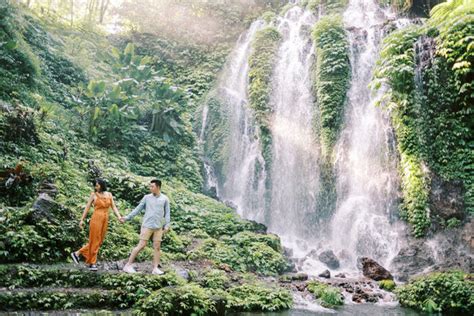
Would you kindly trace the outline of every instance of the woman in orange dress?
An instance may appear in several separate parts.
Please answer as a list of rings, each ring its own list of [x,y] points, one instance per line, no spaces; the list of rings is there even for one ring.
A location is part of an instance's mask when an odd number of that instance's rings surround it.
[[[112,194],[108,192],[105,181],[101,179],[96,179],[94,183],[95,187],[95,192],[91,193],[90,197],[81,218],[79,225],[82,230],[84,221],[92,205],[94,206],[94,211],[90,221],[89,240],[87,244],[77,251],[71,253],[71,257],[76,264],[79,264],[79,256],[82,255],[89,266],[89,271],[97,271],[97,255],[100,247],[104,240],[108,225],[109,209],[111,207],[120,221],[122,218],[114,202]]]

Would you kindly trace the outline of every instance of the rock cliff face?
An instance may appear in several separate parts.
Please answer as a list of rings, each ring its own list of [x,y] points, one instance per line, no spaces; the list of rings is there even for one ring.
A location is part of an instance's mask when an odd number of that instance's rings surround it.
[[[396,280],[405,281],[413,276],[424,272],[451,269],[460,269],[464,271],[472,273],[474,270],[473,260],[474,240],[474,221],[471,219],[461,227],[439,231],[426,238],[418,239],[407,237],[408,242],[399,252],[391,264],[390,269],[394,274]]]

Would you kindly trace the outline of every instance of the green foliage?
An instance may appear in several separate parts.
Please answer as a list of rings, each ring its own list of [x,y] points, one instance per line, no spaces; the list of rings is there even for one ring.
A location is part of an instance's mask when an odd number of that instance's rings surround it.
[[[48,289],[42,289],[35,291],[4,291],[0,292],[0,306],[2,306],[2,310],[15,310],[19,309],[26,310],[55,310],[78,309],[88,308],[91,309],[115,308],[117,305],[115,291],[105,291],[97,289],[93,289],[85,291],[71,291]]]
[[[228,287],[230,283],[230,279],[224,271],[215,269],[211,269],[205,273],[203,278],[201,282],[203,287],[214,289],[224,289]]]
[[[281,39],[281,36],[276,28],[272,27],[266,27],[256,33],[252,43],[252,52],[249,58],[249,104],[253,112],[257,124],[260,132],[259,139],[262,146],[262,150],[263,156],[267,164],[266,168],[270,168],[271,162],[271,146],[272,142],[269,121],[272,110],[269,103],[269,99],[271,91],[271,77],[273,69],[274,60],[277,52],[278,45]]]
[[[203,134],[203,139],[207,140],[203,144],[203,151],[212,163],[216,175],[222,175],[224,172],[226,164],[229,160],[230,151],[229,150],[229,130],[228,126],[229,122],[229,117],[225,108],[225,104],[212,95],[216,92],[212,91],[210,96],[203,104],[203,106],[207,106],[208,110],[206,120],[207,124]]]
[[[400,171],[402,177],[401,181],[402,181],[403,202],[400,206],[400,213],[401,217],[407,220],[413,227],[413,232],[416,237],[423,237],[431,223],[429,216],[428,201],[429,203],[429,180],[426,175],[426,172],[423,171],[421,162],[414,157],[404,153],[401,154]]]
[[[434,273],[411,280],[407,285],[397,287],[396,292],[398,299],[402,305],[427,312],[460,313],[472,311],[474,308],[474,283],[471,276],[457,271],[441,272]]]
[[[72,215],[69,210],[62,207],[55,208],[49,215],[39,214],[33,209],[28,207],[20,208],[12,208],[0,207],[0,246],[0,258],[2,262],[20,262],[24,261],[47,262],[56,262],[64,259],[74,246],[78,246],[78,239],[77,241],[78,230],[77,223],[72,220]]]
[[[339,289],[334,287],[327,284],[316,281],[311,281],[307,283],[307,288],[323,306],[328,307],[333,307],[345,304],[344,303],[344,299]]]
[[[0,3],[0,16],[2,16],[0,24],[0,97],[5,98],[9,98],[17,96],[18,92],[24,90],[27,85],[33,85],[37,76],[41,73],[38,57],[33,53],[31,48],[24,39],[22,32],[28,24],[25,20],[21,19],[16,9],[12,6],[5,2]]]
[[[271,236],[252,233],[248,232],[244,232],[231,237],[226,237],[219,240],[212,238],[205,239],[198,247],[189,253],[190,259],[205,258],[210,259],[217,263],[221,263],[228,264],[232,269],[243,272],[250,271],[265,275],[275,275],[280,273],[287,268],[287,264],[282,254],[281,247],[278,240],[276,240]]]
[[[269,24],[273,22],[275,20],[276,16],[275,12],[271,11],[266,11],[268,12],[264,12],[261,17],[267,24]]]
[[[383,280],[379,281],[379,287],[382,289],[389,291],[393,291],[395,289],[396,285],[394,281],[392,280]]]
[[[289,309],[292,305],[292,297],[289,291],[283,289],[266,287],[262,284],[245,284],[243,285],[234,287],[229,290],[229,296],[227,304],[227,307],[234,311],[275,311]]]
[[[305,5],[307,9],[312,11],[316,13],[320,11],[321,11],[322,14],[330,14],[341,13],[344,9],[346,6],[348,2],[347,0],[307,0],[305,4],[303,1],[301,5],[303,6]]]
[[[455,218],[451,218],[446,221],[447,226],[446,224],[447,229],[448,228],[455,228],[460,226],[461,225],[461,221],[459,219]]]
[[[413,26],[391,33],[385,40],[375,74],[375,87],[379,88],[387,82],[390,86],[382,102],[389,108],[398,141],[398,150],[400,154],[403,197],[402,211],[401,215],[413,225],[415,236],[422,237],[430,226],[428,209],[430,184],[428,173],[433,172],[446,181],[461,180],[464,184],[466,193],[464,197],[467,214],[473,211],[474,199],[472,176],[472,143],[469,136],[472,129],[472,80],[467,78],[472,76],[472,53],[469,47],[469,37],[472,32],[472,14],[465,14],[474,10],[471,5],[462,1],[450,1],[433,9],[432,16],[424,26]],[[434,58],[426,62],[421,66],[414,63],[419,56],[414,48],[428,45],[431,37],[436,45]]]
[[[112,292],[113,296],[106,295],[100,299],[106,306],[124,308],[133,307],[138,301],[147,297],[153,292],[167,286],[184,285],[184,281],[173,272],[168,272],[163,276],[147,275],[137,275],[110,273],[91,273],[84,270],[71,269],[53,266],[45,268],[23,265],[1,265],[0,269],[2,273],[0,281],[11,290],[19,293],[19,297],[14,293],[7,293],[2,297],[9,309],[18,309],[19,305],[17,299],[21,298],[23,293],[20,289],[33,287],[40,288],[39,293],[43,293],[42,288],[70,288],[74,297],[65,296],[66,302],[68,298],[72,305],[63,305],[63,300],[56,308],[61,309],[82,308],[76,300],[83,299],[81,293],[85,292],[87,298],[88,288],[96,288],[101,292],[106,294]],[[30,299],[35,309],[50,309],[48,302],[54,299],[55,294],[46,292],[38,296],[33,295]],[[91,304],[97,304],[94,299]],[[99,307],[95,305],[90,307]]]
[[[341,18],[336,15],[331,16],[326,16],[316,23],[313,29],[313,39],[317,47],[316,56],[316,64],[314,72],[314,88],[318,110],[317,113],[316,123],[323,147],[323,155],[329,157],[339,132],[343,119],[344,106],[346,101],[346,93],[349,85],[350,69],[348,54],[348,44],[345,32]]]
[[[152,293],[138,304],[139,315],[159,314],[164,315],[210,315],[216,313],[215,302],[213,302],[208,292],[196,284],[191,283],[178,287],[170,287],[161,289]]]

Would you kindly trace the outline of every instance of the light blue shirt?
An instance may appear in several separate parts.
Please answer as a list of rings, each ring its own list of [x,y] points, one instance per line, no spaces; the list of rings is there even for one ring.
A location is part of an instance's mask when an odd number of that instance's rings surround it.
[[[150,194],[145,195],[142,199],[137,207],[129,214],[125,218],[126,222],[130,220],[137,215],[145,208],[145,213],[142,222],[142,226],[146,228],[155,229],[163,228],[168,228],[170,224],[170,205],[168,197],[162,193],[158,195]]]

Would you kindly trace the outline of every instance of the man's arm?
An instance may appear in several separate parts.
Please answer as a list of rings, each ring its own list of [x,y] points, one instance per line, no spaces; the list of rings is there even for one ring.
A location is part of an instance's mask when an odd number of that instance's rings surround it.
[[[169,199],[166,199],[164,207],[165,211],[165,223],[164,230],[169,230],[170,224],[170,206]]]
[[[125,221],[129,221],[130,220],[137,215],[145,208],[146,202],[146,196],[144,196],[137,207],[129,214],[127,216],[123,217]]]

